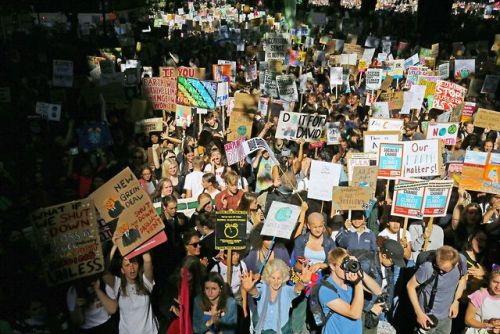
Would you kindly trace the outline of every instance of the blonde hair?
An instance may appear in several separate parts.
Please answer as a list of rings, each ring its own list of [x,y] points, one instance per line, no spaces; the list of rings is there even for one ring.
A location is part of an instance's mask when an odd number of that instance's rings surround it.
[[[346,249],[342,248],[337,248],[335,249],[330,251],[328,255],[328,260],[329,264],[333,265],[337,265],[341,264],[345,257],[350,256],[349,252]]]
[[[282,284],[286,283],[289,279],[290,277],[289,268],[285,262],[283,260],[279,259],[272,259],[271,261],[270,259],[264,269],[262,276],[262,281],[267,282],[271,281],[270,280],[272,275],[276,272],[281,272],[282,278]]]
[[[170,167],[174,165],[174,163],[177,167],[177,172],[175,176],[178,176],[179,174],[179,167],[177,161],[173,159],[165,159],[163,163],[162,164],[162,178],[168,178],[171,176],[169,172]]]
[[[224,177],[226,184],[234,186],[238,184],[239,175],[236,172],[232,171],[228,171]]]
[[[453,266],[457,264],[459,260],[459,255],[458,251],[454,248],[450,246],[443,246],[436,250],[436,263],[450,262]]]

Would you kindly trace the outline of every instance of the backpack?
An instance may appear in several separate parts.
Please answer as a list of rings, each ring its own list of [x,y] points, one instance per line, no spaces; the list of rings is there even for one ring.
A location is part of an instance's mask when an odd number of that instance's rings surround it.
[[[325,276],[320,280],[316,283],[312,289],[309,300],[309,307],[313,317],[316,326],[321,327],[325,325],[333,314],[335,312],[330,309],[327,315],[324,314],[323,309],[320,303],[319,298],[319,289],[323,286],[337,293],[339,293],[337,289],[334,285],[327,281],[328,276]]]

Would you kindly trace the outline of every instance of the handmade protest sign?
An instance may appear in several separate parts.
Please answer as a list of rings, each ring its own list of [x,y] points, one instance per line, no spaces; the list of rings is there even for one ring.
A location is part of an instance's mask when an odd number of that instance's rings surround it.
[[[227,105],[228,100],[229,96],[229,87],[228,82],[219,82],[218,84],[217,82],[216,105],[218,107]]]
[[[438,67],[439,78],[444,80],[449,78],[450,66],[449,62],[445,62],[447,63],[440,64]]]
[[[277,98],[279,97],[278,92],[278,88],[276,80],[277,73],[266,70],[263,75],[263,83],[261,86],[262,91],[264,95],[267,95],[273,98]],[[262,79],[261,82],[262,84]]]
[[[427,217],[441,217],[446,216],[449,202],[454,183],[453,180],[432,180],[427,183],[425,188],[424,199],[424,211],[423,215]]]
[[[227,136],[227,140],[230,142],[242,138],[246,138],[244,139],[250,138],[252,130],[253,122],[252,116],[248,113],[237,111],[233,111],[230,118],[229,123],[229,129],[230,131]]]
[[[192,121],[192,107],[188,106],[180,105],[177,104],[175,114],[176,126],[181,127],[186,127],[186,128],[190,126]]]
[[[332,205],[333,209],[338,210],[364,210],[366,209],[371,198],[371,192],[369,188],[365,187],[358,186],[346,187],[341,187],[335,186],[334,188],[333,186]]]
[[[140,121],[135,122],[135,131],[133,131],[137,134],[142,133],[146,135],[147,135],[151,132],[159,132],[163,131],[163,119],[160,117],[156,118],[145,119]]]
[[[404,166],[403,162],[404,152],[404,143],[379,143],[378,164],[378,177],[385,179],[394,179],[403,176],[403,170]]]
[[[352,181],[353,173],[354,168],[358,166],[377,166],[377,154],[368,152],[366,153],[358,153],[348,152],[346,156],[347,164],[348,181]]]
[[[154,110],[174,110],[175,106],[172,108],[168,103],[168,99],[169,93],[173,93],[169,89],[169,83],[170,79],[166,78],[143,78],[143,90],[144,94],[151,103]]]
[[[426,139],[441,139],[445,145],[454,145],[456,142],[459,127],[459,123],[430,123],[428,127]]]
[[[449,161],[451,162],[447,162],[447,178],[448,180],[452,180],[454,183],[454,187],[458,187],[459,185],[462,172],[463,168],[463,162],[459,161]]]
[[[279,95],[282,100],[290,102],[293,101],[298,101],[298,93],[296,83],[293,75],[277,75],[276,78],[277,86]]]
[[[401,138],[401,131],[365,131],[363,134],[364,152],[375,152],[375,153],[379,152],[379,144],[382,142],[398,142]]]
[[[275,59],[282,60],[286,58],[289,42],[289,35],[280,33],[267,33],[264,38],[264,42],[265,60],[267,61]]]
[[[436,117],[436,121],[439,123],[446,123],[450,122],[450,121],[452,110],[445,112],[441,114]],[[461,104],[456,107],[463,105],[464,104]],[[453,110],[456,110],[456,108],[453,108]]]
[[[213,64],[212,67],[212,71],[213,81],[222,82],[230,82],[231,80],[232,70],[230,62],[225,64]]]
[[[295,140],[302,138],[307,142],[316,141],[320,139],[324,127],[326,123],[326,115],[319,115],[299,113],[281,111],[278,122],[276,134],[276,138],[289,139]]]
[[[257,150],[262,149],[267,150],[270,156],[270,158],[275,164],[279,163],[274,154],[273,150],[271,149],[270,148],[265,140],[259,137],[255,137],[250,139],[243,143],[243,147],[245,154],[245,155],[249,155]]]
[[[410,66],[407,72],[407,76],[405,84],[405,88],[410,88],[418,82],[418,76],[421,75],[427,75],[432,72],[427,67],[417,66]]]
[[[445,110],[445,111],[450,110],[455,106],[459,104],[464,102],[465,95],[467,91],[467,89],[457,84],[447,81],[442,80],[438,80],[435,87],[435,91],[432,106],[434,108]]]
[[[389,119],[390,117],[390,113],[389,109],[388,102],[382,101],[380,102],[375,102],[371,104],[372,116],[374,118],[385,119]]]
[[[349,182],[350,187],[351,186],[368,187],[370,190],[370,198],[374,197],[376,189],[378,172],[378,166],[355,166],[353,169],[352,181]]]
[[[500,112],[492,110],[485,109],[483,108],[479,108],[475,115],[474,122],[474,126],[484,128],[488,128],[495,131],[500,131]]]
[[[426,176],[433,176],[440,175],[441,171],[442,161],[440,146],[437,139],[426,140],[410,141],[404,142],[405,147],[404,154],[404,170],[403,174],[405,177],[418,178]]]
[[[464,103],[460,120],[460,122],[464,123],[465,122],[471,121],[473,120],[473,116],[475,112],[476,107],[476,103],[467,101],[467,102]]]
[[[368,130],[371,131],[402,131],[404,126],[404,121],[401,119],[384,119],[370,118],[368,124]]]
[[[312,160],[311,164],[309,186],[308,194],[308,198],[313,199],[324,201],[330,201],[332,198],[332,190],[334,186],[338,186],[340,178],[342,167],[340,164],[335,164],[328,162],[324,162],[316,160]]]
[[[203,79],[205,75],[205,68],[175,67],[159,67],[159,74],[160,78],[164,78],[169,79],[162,81],[163,86],[166,91],[166,108],[163,110],[174,112],[176,108],[177,82],[178,75],[186,77],[196,78]]]
[[[40,209],[31,214],[31,221],[33,226],[36,244],[40,254],[47,284],[52,286],[100,273],[104,270],[104,261],[93,204],[90,199],[79,200]]]
[[[217,83],[215,82],[196,79],[179,76],[177,79],[177,104],[208,109],[214,109],[216,100],[217,88]]]
[[[391,215],[411,218],[422,219],[424,212],[424,196],[426,183],[428,182],[414,179],[397,179],[394,189],[391,210]]]
[[[470,75],[475,73],[475,59],[455,59],[454,61],[455,65],[454,70],[454,76],[456,80],[460,80],[468,78]]]
[[[245,143],[245,138],[243,137],[232,142],[231,142],[224,145],[224,148],[226,155],[228,165],[232,165],[242,160],[246,157],[246,154],[243,145],[244,141]]]
[[[341,135],[340,126],[340,122],[328,122],[326,124],[327,144],[330,145],[334,145],[339,144],[339,139]]]
[[[73,85],[73,62],[68,60],[59,60],[53,59],[53,66],[52,87],[62,87],[71,88]]]
[[[331,86],[342,85],[343,81],[342,77],[343,75],[343,68],[341,67],[331,67],[330,70],[330,84]]]
[[[500,170],[500,153],[476,152],[478,151],[467,150],[464,159],[459,185],[468,190],[497,194],[500,194],[500,184],[499,180]]]
[[[262,230],[261,235],[273,236],[274,237],[286,239],[290,239],[292,233],[295,228],[300,212],[300,207],[298,206],[276,201],[272,202],[272,203],[268,213]]]
[[[50,121],[60,121],[61,113],[61,105],[59,104],[53,104],[42,102],[37,102],[36,105],[35,113],[40,115],[41,117]]]
[[[132,171],[127,167],[95,191],[90,196],[101,216],[108,224],[116,221],[116,229],[113,236],[113,240],[122,255],[126,256],[147,241],[155,236],[163,230],[164,225],[161,219],[156,212],[147,193],[142,188]]]
[[[437,76],[425,75],[419,75],[418,77],[417,84],[426,86],[425,97],[427,100],[430,107],[433,103],[434,95],[435,93],[436,83],[439,79],[439,77]]]
[[[216,214],[215,237],[215,249],[220,250],[241,250],[246,248],[246,226],[248,217],[246,211],[217,211]]]
[[[366,88],[370,90],[377,90],[381,88],[382,80],[382,69],[378,69],[370,68],[366,71]]]

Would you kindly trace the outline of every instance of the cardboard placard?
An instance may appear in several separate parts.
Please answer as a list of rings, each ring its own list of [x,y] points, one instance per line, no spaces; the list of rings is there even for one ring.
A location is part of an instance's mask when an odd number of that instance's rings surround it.
[[[227,160],[227,163],[229,166],[234,164],[242,160],[246,157],[246,154],[243,145],[244,141],[245,143],[245,138],[241,138],[226,144],[225,143],[224,148]]]
[[[246,248],[246,226],[248,218],[246,211],[217,211],[216,214],[215,239],[215,249],[220,250],[241,250]]]
[[[377,166],[377,153],[358,153],[348,152],[346,156],[347,164],[348,181],[352,181],[354,168],[358,166]]]
[[[294,231],[300,212],[301,208],[298,206],[276,201],[272,202],[272,203],[264,223],[264,226],[261,232],[261,235],[273,236],[279,238],[290,239],[293,231]]]
[[[416,178],[427,176],[435,176],[440,175],[442,168],[442,164],[441,147],[437,139],[431,139],[429,140],[421,140],[404,142],[405,147],[404,154],[404,172],[403,174],[405,177]]]
[[[368,130],[371,131],[402,131],[404,126],[404,120],[400,119],[386,119],[370,118],[369,121],[368,126]]]
[[[230,131],[227,136],[227,140],[230,142],[242,138],[248,139],[251,137],[253,122],[251,115],[244,112],[237,111],[233,111],[230,118],[229,125],[229,129]]]
[[[351,187],[333,187],[332,206],[335,210],[366,210],[371,197],[370,190],[366,187],[355,186]]]
[[[350,186],[368,187],[370,190],[370,196],[372,199],[375,195],[376,187],[377,184],[378,168],[377,166],[355,166],[353,170],[353,174],[352,179],[349,183]]]
[[[105,269],[103,254],[93,205],[90,199],[79,200],[40,209],[31,214],[31,220],[38,250],[40,254],[48,286],[52,286],[100,273]]]
[[[445,145],[454,145],[456,142],[459,127],[459,123],[429,123],[428,127],[426,139],[441,139]]]
[[[148,136],[150,132],[159,132],[163,131],[163,118],[159,117],[158,118],[154,118],[146,119],[139,121],[138,120],[135,124],[135,131],[133,131],[137,134],[142,133]]]
[[[171,67],[159,67],[159,77],[169,79],[162,82],[167,86],[165,88],[167,92],[166,105],[165,110],[172,112],[176,111],[177,80],[177,77],[180,75],[187,77],[202,79],[205,77],[205,69],[203,68],[177,67],[179,68]]]
[[[500,194],[500,184],[499,180],[500,170],[500,153],[490,153],[467,150],[465,156],[462,169],[462,174],[460,178],[459,185],[465,189],[479,192],[483,192],[495,194]]]
[[[333,163],[314,160],[312,160],[310,170],[310,177],[308,191],[308,198],[313,199],[324,201],[330,201],[332,197],[332,190],[334,186],[338,186],[342,169],[342,165]]]
[[[130,253],[163,230],[164,225],[161,219],[156,212],[147,193],[143,190],[135,176],[129,168],[126,168],[111,179],[91,194],[90,196],[101,216],[108,224],[112,222],[117,221],[116,229],[114,233],[113,239],[121,254],[125,256]]]
[[[267,61],[276,59],[279,60],[284,60],[286,57],[289,44],[289,34],[281,33],[267,33],[264,39],[265,60]]]
[[[382,142],[396,142],[401,140],[401,131],[364,131],[363,136],[364,152],[370,152],[379,153],[379,144]]]
[[[276,138],[288,139],[295,140],[303,138],[307,142],[315,141],[319,140],[321,136],[326,123],[326,115],[319,115],[300,113],[289,112],[281,111],[276,132]]]
[[[500,112],[492,110],[485,109],[483,108],[479,108],[474,118],[474,126],[484,128],[488,128],[495,131],[500,131]]]
[[[454,107],[464,102],[465,95],[467,91],[467,89],[457,84],[442,80],[438,80],[435,87],[434,99],[433,100],[432,107],[437,109],[441,109],[446,111],[450,110]]]
[[[380,143],[379,147],[378,160],[378,177],[385,179],[394,179],[403,176],[404,160],[404,152],[405,148],[403,143]]]
[[[298,92],[294,76],[295,75],[280,75],[276,76],[276,81],[279,95],[281,100],[289,102],[294,101],[298,101],[299,95],[298,97]]]
[[[143,78],[143,93],[151,103],[154,110],[172,110],[172,105],[171,107],[168,102],[169,93],[171,93],[171,88],[169,91],[169,85],[170,79],[166,78]]]

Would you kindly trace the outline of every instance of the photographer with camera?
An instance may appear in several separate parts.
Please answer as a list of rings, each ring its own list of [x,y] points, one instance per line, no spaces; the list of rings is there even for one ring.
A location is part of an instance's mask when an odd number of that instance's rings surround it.
[[[343,248],[337,248],[329,252],[328,259],[331,275],[325,279],[318,291],[319,302],[325,316],[325,322],[323,330],[324,334],[346,333],[355,334],[361,334],[362,330],[363,292],[363,285],[370,291],[377,295],[381,293],[381,289],[373,279],[368,275],[364,275],[360,264],[356,258],[352,256]]]
[[[383,292],[380,294],[365,294],[365,299],[363,311],[363,334],[387,333],[395,332],[388,320],[389,314],[392,309],[396,282],[394,272],[395,267],[404,268],[405,266],[403,246],[395,240],[385,238],[376,254],[366,251],[362,253],[358,252],[354,252],[358,259],[365,274],[371,276],[381,288]]]
[[[459,308],[459,300],[466,285],[467,275],[467,264],[464,256],[459,254],[457,250],[449,246],[444,246],[436,250],[435,259],[422,263],[408,283],[407,288],[409,298],[416,314],[418,333],[424,333],[431,334],[435,333],[446,334],[451,332],[452,324],[452,319],[457,316]]]

